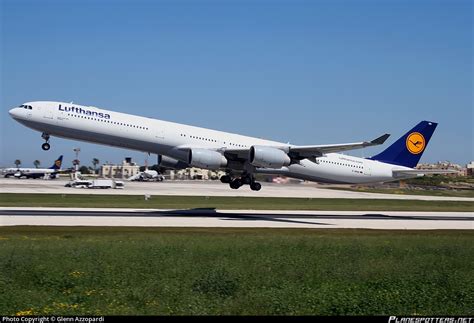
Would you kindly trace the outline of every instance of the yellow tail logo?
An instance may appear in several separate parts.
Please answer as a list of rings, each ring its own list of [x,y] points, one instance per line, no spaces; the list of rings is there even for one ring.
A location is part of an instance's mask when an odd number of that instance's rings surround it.
[[[409,152],[413,154],[418,154],[424,151],[425,145],[426,142],[424,137],[421,133],[417,132],[411,132],[407,137],[406,142],[406,146]]]

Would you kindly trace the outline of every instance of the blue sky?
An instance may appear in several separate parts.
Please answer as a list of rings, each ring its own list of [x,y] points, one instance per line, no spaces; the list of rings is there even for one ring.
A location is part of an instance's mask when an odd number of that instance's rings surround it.
[[[436,121],[440,124],[420,162],[447,160],[464,164],[473,159],[473,102],[472,1],[466,1],[232,1],[27,1],[1,0],[1,61],[0,166],[11,166],[16,158],[29,167],[36,158],[48,167],[59,154],[64,154],[67,167],[74,157],[73,148],[80,147],[82,164],[89,164],[94,156],[102,161],[120,162],[126,155],[143,165],[145,158],[144,153],[56,138],[52,138],[50,152],[42,151],[40,134],[13,121],[6,111],[24,102],[38,100],[72,101],[82,104],[297,144],[330,144],[372,139],[386,132],[393,134],[384,148],[421,120]],[[383,148],[376,147],[347,153],[357,156],[371,156]],[[156,162],[156,156],[150,156],[149,164]]]

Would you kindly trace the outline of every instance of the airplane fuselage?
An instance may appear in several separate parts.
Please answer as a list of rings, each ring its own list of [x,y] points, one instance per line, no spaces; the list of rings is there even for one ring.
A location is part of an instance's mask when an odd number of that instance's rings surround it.
[[[56,178],[57,172],[58,174],[57,170],[50,169],[28,168],[8,168],[3,170],[3,176],[6,177],[10,177],[23,178],[21,177],[30,178]]]
[[[53,136],[90,142],[117,147],[168,156],[180,160],[184,160],[183,151],[178,148],[183,146],[209,149],[218,151],[224,148],[245,150],[255,145],[268,146],[284,146],[289,144],[225,132],[170,122],[70,103],[42,101],[26,103],[33,109],[14,108],[10,112],[13,118],[27,127]],[[314,159],[304,159],[296,163],[276,169],[257,168],[254,173],[264,173],[277,174],[312,181],[331,183],[365,183],[390,181],[400,179],[393,176],[393,170],[408,168],[373,160],[335,153],[329,153]],[[230,161],[226,168],[238,168],[238,165],[232,165]]]

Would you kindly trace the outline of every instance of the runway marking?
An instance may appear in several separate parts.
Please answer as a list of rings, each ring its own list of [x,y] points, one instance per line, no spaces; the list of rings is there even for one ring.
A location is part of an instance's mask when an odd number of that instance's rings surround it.
[[[146,210],[76,209],[72,210],[56,208],[52,209],[38,209],[0,208],[0,226],[23,225],[97,226],[151,226],[198,227],[256,227],[307,228],[356,228],[391,229],[474,229],[474,215],[469,212],[373,212],[349,211],[345,212],[333,211],[258,211],[246,210],[242,211],[207,209],[173,210]]]

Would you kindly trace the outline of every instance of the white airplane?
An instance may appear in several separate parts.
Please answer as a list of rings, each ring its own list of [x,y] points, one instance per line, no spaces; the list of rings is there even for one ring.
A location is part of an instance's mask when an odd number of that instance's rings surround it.
[[[131,181],[163,181],[164,177],[154,170],[145,169],[143,172],[140,172],[135,175],[129,177],[128,180]]]
[[[51,167],[47,168],[10,168],[4,169],[3,173],[6,178],[13,176],[17,178],[21,178],[23,177],[27,178],[32,178],[37,179],[35,178],[52,179],[57,178],[61,168],[63,156],[61,154]]]
[[[390,134],[385,134],[373,140],[352,143],[302,146],[293,145],[198,127],[175,123],[65,102],[38,101],[23,104],[10,110],[9,114],[17,121],[26,126],[42,133],[43,143],[42,148],[48,151],[50,136],[54,136],[73,139],[157,154],[159,166],[177,169],[196,167],[214,170],[223,169],[227,174],[221,177],[222,183],[229,183],[231,188],[236,189],[245,184],[255,191],[261,190],[261,184],[255,181],[254,175],[260,173],[281,175],[311,181],[331,183],[365,183],[384,182],[420,176],[426,173],[439,173],[435,171],[425,171],[414,169],[427,145],[438,123],[426,121],[421,122],[381,153],[370,158],[361,158],[338,154],[339,152],[383,144]]]

